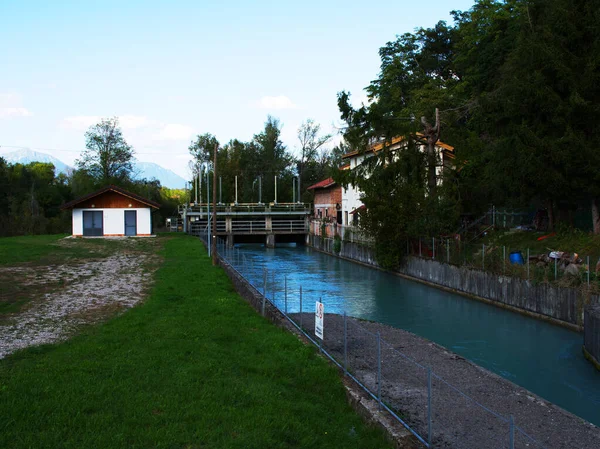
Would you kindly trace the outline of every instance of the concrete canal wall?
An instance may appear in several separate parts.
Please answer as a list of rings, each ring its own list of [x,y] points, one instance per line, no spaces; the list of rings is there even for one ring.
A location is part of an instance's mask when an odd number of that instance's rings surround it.
[[[583,350],[586,357],[600,370],[600,305],[596,304],[597,305],[589,306],[585,309],[584,320],[584,345]]]
[[[398,270],[398,274],[444,288],[542,319],[547,319],[577,330],[582,331],[584,324],[584,308],[587,303],[597,304],[600,302],[597,296],[586,297],[579,289],[563,288],[547,284],[535,284],[527,280],[497,275],[479,270],[456,266],[431,260],[414,257],[408,257],[404,266]],[[308,239],[309,246],[332,255],[377,267],[373,249],[357,243],[342,242],[339,253],[334,252],[335,246],[333,239],[322,239],[318,236],[310,235]],[[600,317],[598,317],[598,335],[600,339]],[[600,352],[600,343],[597,348]]]

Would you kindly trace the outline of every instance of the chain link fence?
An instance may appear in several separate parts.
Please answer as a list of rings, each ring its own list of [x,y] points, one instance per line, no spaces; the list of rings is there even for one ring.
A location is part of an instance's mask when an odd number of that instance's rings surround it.
[[[303,293],[302,285],[289,285],[287,277],[268,270],[265,264],[252,259],[237,248],[228,247],[222,239],[216,244],[221,259],[240,275],[262,298],[262,312],[264,316],[266,303],[275,307],[310,341],[373,399],[416,437],[425,447],[473,449],[490,448],[506,449],[545,448],[543,444],[531,437],[516,424],[512,416],[494,411],[445,380],[431,368],[420,363],[370,329],[367,323],[343,314],[325,314],[326,326],[323,341],[315,335],[315,303],[323,299]]]

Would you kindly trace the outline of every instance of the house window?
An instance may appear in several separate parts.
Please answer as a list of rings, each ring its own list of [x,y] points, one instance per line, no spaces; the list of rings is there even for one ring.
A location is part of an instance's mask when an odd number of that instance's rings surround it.
[[[325,209],[325,216],[328,217],[328,209]]]
[[[349,224],[348,217],[348,211],[345,211],[345,215],[344,224],[347,225]]]
[[[320,208],[318,211],[318,217],[321,218],[322,216],[322,211]]]

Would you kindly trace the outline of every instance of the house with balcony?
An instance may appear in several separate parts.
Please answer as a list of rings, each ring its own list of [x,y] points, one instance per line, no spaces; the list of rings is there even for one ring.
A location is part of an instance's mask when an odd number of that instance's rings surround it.
[[[362,193],[355,185],[349,185],[345,188],[341,189],[342,196],[341,200],[342,224],[346,226],[357,225],[360,219],[360,212],[366,208],[360,198]],[[392,142],[379,142],[371,145],[368,150],[363,152],[357,151],[353,151],[341,156],[346,165],[341,169],[348,169],[352,170],[359,166],[367,158],[371,157],[384,149],[385,144],[389,150],[398,150],[407,145],[407,139],[403,136],[393,137]],[[443,183],[443,173],[445,169],[455,169],[454,158],[454,147],[438,140],[435,147],[437,158],[441,163],[436,167],[436,172],[438,183]],[[426,152],[426,144],[418,144],[420,151]],[[417,133],[417,137],[422,136],[421,134]]]

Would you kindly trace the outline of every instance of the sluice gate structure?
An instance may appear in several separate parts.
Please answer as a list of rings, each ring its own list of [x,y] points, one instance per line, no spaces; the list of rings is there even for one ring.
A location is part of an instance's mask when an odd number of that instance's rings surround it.
[[[304,244],[309,232],[309,217],[312,212],[311,205],[307,203],[242,203],[226,205],[220,204],[216,206],[216,235],[226,241],[228,245],[232,246],[236,243],[263,243],[269,247],[274,247],[276,243],[293,243]],[[191,204],[179,205],[178,212],[182,225],[183,232],[199,236],[206,235],[212,233],[212,221],[215,217],[213,204]]]

